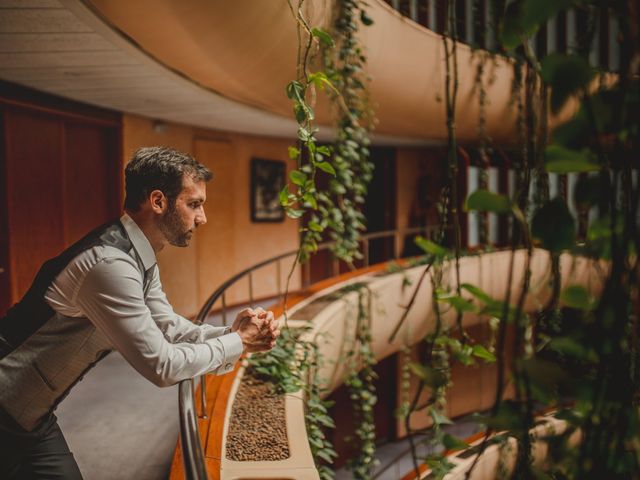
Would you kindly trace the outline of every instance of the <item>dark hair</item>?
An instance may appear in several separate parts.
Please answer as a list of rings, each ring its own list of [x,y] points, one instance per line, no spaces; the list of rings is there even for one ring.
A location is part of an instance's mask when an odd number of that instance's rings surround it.
[[[167,147],[156,146],[154,147],[144,147],[137,150],[125,169],[125,197],[124,208],[133,211],[137,211],[151,192],[156,189],[162,191],[172,205],[183,188],[183,175],[189,175],[196,181],[209,181],[212,177],[211,171],[189,155]]]

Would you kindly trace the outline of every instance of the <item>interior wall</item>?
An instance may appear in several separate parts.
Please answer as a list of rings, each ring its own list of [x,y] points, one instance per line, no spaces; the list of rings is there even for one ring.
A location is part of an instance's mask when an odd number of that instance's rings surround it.
[[[297,221],[288,218],[278,223],[252,222],[250,204],[251,158],[260,158],[286,162],[287,172],[295,167],[295,161],[289,159],[287,154],[288,140],[210,131],[178,124],[156,124],[153,120],[126,114],[123,120],[123,152],[125,165],[137,148],[144,146],[165,145],[193,155],[212,170],[214,177],[207,187],[207,201],[205,205],[207,223],[198,229],[189,248],[166,247],[158,256],[163,287],[170,301],[178,313],[187,316],[195,314],[213,290],[233,275],[269,257],[297,249],[299,241]],[[276,264],[253,274],[253,296],[259,299],[275,294],[284,287],[286,276],[293,262],[293,258],[281,262],[279,287]],[[249,286],[246,278],[229,291],[226,297],[227,306],[249,298]],[[290,290],[299,288],[299,272],[293,274]]]
[[[57,255],[95,227],[116,217],[120,210],[120,114],[81,105],[10,84],[0,82],[0,204],[0,316],[14,303],[20,300],[29,287],[43,262]]]

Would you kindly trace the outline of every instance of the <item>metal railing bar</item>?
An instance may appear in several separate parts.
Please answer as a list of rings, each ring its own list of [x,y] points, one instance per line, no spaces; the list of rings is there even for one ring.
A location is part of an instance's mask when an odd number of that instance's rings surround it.
[[[206,373],[200,376],[200,413],[199,418],[204,419],[208,419],[206,412],[207,405],[206,398]]]
[[[227,326],[227,321],[226,300],[226,291],[223,291],[221,297],[222,304],[222,308],[221,315],[222,313],[223,326]]]
[[[201,324],[206,318],[213,305],[226,289],[251,272],[275,262],[298,254],[298,250],[293,250],[270,258],[254,265],[238,273],[225,282],[217,289],[213,293],[205,303],[197,315],[195,320]],[[362,240],[370,240],[392,236],[395,234],[402,234],[406,235],[421,232],[427,232],[437,226],[431,226],[427,227],[415,227],[397,230],[389,230],[362,235]],[[303,271],[304,280],[307,287],[310,282],[310,269],[307,263],[306,267]],[[326,250],[332,246],[335,242],[325,242],[318,245],[318,251]]]
[[[194,406],[194,382],[192,379],[180,382],[179,389],[179,402],[180,438],[182,449],[182,453],[185,470],[185,477],[190,480],[207,480],[207,474],[197,421],[197,416]]]

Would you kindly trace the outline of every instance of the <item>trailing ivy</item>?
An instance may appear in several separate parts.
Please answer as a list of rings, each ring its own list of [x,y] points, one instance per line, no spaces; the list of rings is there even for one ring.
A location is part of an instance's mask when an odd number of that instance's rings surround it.
[[[310,25],[304,14],[304,0],[288,1],[297,23],[298,40],[297,79],[287,84],[286,93],[293,103],[293,113],[298,125],[296,145],[289,147],[289,158],[297,160],[297,168],[289,173],[290,183],[280,193],[280,201],[288,216],[301,220],[301,239],[298,254],[289,274],[286,291],[297,263],[307,262],[322,240],[328,238],[333,241],[332,249],[334,256],[352,266],[355,259],[359,258],[359,235],[365,228],[365,218],[361,211],[374,166],[369,161],[369,127],[372,123],[372,113],[367,100],[364,67],[366,58],[357,40],[359,25],[371,25],[372,21],[364,9],[365,3],[358,0],[343,0],[337,3],[337,12],[332,33]],[[320,399],[320,382],[316,374],[322,361],[317,345],[310,342],[301,343],[291,335],[283,335],[282,344],[252,367],[269,375],[277,388],[285,389],[299,387],[305,387],[307,432],[313,456],[322,480],[332,478],[333,473],[329,466],[336,454],[325,435],[323,428],[332,428],[333,422],[328,415],[328,404]],[[366,350],[362,342],[359,355],[366,372],[349,378],[357,409],[363,412],[362,421],[356,433],[363,441],[367,451],[373,448],[373,419],[364,413],[375,401],[375,395],[371,396],[369,363],[373,361],[372,353],[364,354]],[[337,112],[336,138],[333,146],[319,144],[314,110],[317,91],[326,91]],[[355,469],[364,472],[372,458],[373,452],[368,457],[361,456],[354,460]],[[322,52],[322,69],[310,71],[311,58]],[[319,189],[319,175],[329,175],[329,187],[325,192]],[[364,389],[358,388],[356,379],[361,376],[365,383]],[[298,360],[299,352],[303,352],[303,361]],[[301,376],[304,371],[307,375],[306,383]],[[367,343],[361,336],[359,331],[358,338]]]
[[[377,377],[374,368],[376,361],[371,346],[371,312],[372,292],[363,284],[356,284],[348,290],[356,290],[358,295],[355,328],[355,333],[352,346],[347,353],[346,360],[350,372],[345,380],[354,413],[356,443],[359,447],[356,456],[348,460],[347,467],[357,480],[370,480],[375,459],[375,430],[374,407],[377,401],[376,389],[374,382]]]
[[[298,78],[287,86],[287,95],[293,102],[294,115],[298,124],[298,144],[289,148],[289,156],[298,161],[298,168],[290,173],[291,186],[287,185],[279,195],[288,217],[302,219],[300,254],[297,259],[304,264],[317,249],[319,242],[328,236],[334,243],[332,250],[335,256],[351,265],[359,257],[359,235],[365,228],[365,219],[361,211],[367,191],[367,186],[372,177],[373,165],[369,160],[369,128],[372,123],[372,114],[366,95],[366,77],[363,70],[366,58],[357,38],[359,24],[371,25],[372,21],[364,9],[364,2],[357,0],[343,0],[336,5],[338,10],[333,35],[319,28],[311,28],[302,13],[302,0],[294,10],[299,26],[299,36],[307,35],[308,39],[298,54]],[[338,114],[336,138],[332,147],[318,144],[314,110],[315,95],[318,90],[326,91],[336,107]],[[309,72],[309,60],[314,43],[322,52],[323,70]],[[318,174],[330,175],[328,191],[318,191]]]

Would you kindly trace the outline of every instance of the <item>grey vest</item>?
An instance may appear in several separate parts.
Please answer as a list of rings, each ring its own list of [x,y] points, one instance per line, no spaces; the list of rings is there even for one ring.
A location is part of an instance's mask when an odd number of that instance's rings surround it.
[[[141,264],[124,228],[118,220],[97,228],[58,256],[44,263],[35,278],[32,285],[21,301],[12,307],[4,318],[0,318],[0,406],[8,413],[27,431],[31,431],[51,413],[87,371],[111,351],[112,347],[107,339],[86,317],[68,317],[55,312],[44,300],[45,292],[59,273],[79,254],[95,246],[111,246],[131,255]]]

